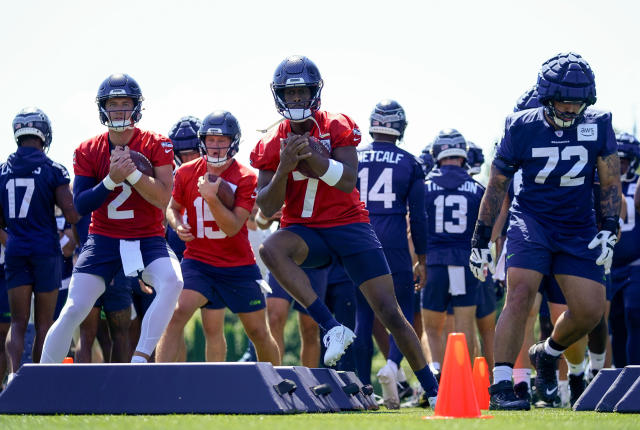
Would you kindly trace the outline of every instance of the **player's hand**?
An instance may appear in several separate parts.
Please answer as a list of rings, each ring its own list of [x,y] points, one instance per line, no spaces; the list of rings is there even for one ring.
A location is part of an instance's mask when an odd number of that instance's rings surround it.
[[[142,292],[146,294],[153,294],[154,290],[142,280],[143,279],[138,278],[139,285]]]
[[[120,184],[132,173],[136,170],[136,167],[132,160],[131,160],[128,147],[116,146],[113,150],[110,157],[110,166],[109,175],[115,184]]]
[[[207,175],[199,177],[197,184],[199,192],[203,199],[209,203],[216,200],[219,200],[217,196],[219,186],[222,180],[222,178],[218,176],[215,182],[210,182]]]
[[[469,267],[476,278],[482,282],[486,281],[487,272],[487,268],[491,273],[495,273],[495,249],[490,241],[492,227],[483,225],[478,222],[476,225],[471,242],[472,247],[469,262]]]
[[[425,287],[427,278],[426,265],[420,262],[416,262],[413,267],[413,276],[415,291],[419,291]]]
[[[309,158],[312,156],[309,146],[308,138],[309,134],[308,132],[301,135],[296,135],[289,133],[288,137],[280,140],[280,160],[278,169],[285,173],[288,173],[295,170],[299,161]]]
[[[588,245],[589,250],[600,246],[601,255],[596,259],[596,264],[604,266],[605,270],[610,272],[611,264],[612,266],[613,251],[614,247],[617,242],[617,235],[613,232],[606,230],[601,230]]]
[[[183,223],[178,225],[177,224],[176,232],[178,236],[182,241],[187,242],[188,242],[195,239],[195,238],[191,232],[191,227],[189,224]]]

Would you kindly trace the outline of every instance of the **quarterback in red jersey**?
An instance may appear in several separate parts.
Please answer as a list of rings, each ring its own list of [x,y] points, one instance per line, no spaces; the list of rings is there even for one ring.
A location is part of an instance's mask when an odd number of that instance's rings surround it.
[[[261,140],[251,154],[251,164],[259,170],[257,203],[264,214],[269,217],[285,204],[283,212],[283,228],[271,235],[260,248],[261,257],[279,283],[300,303],[305,306],[309,314],[327,333],[323,339],[327,349],[324,359],[325,365],[334,365],[356,336],[351,330],[337,322],[312,289],[308,278],[300,267],[327,267],[335,258],[341,262],[351,279],[360,289],[383,324],[391,331],[400,349],[406,357],[425,391],[425,396],[421,404],[433,406],[437,392],[437,382],[429,370],[417,336],[401,312],[395,297],[392,277],[380,243],[368,221],[368,215],[355,188],[358,162],[356,148],[361,139],[361,134],[355,123],[345,115],[337,115],[319,111],[321,91],[323,84],[318,68],[307,57],[292,56],[285,59],[276,69],[271,86],[278,111],[285,118],[276,131]],[[329,151],[331,158],[326,158],[310,148],[310,136],[319,140]],[[315,173],[316,179],[304,175],[298,170],[301,160]]]
[[[202,157],[180,166],[175,175],[175,184],[167,212],[167,220],[180,238],[186,242],[186,248],[181,265],[184,278],[184,288],[180,296],[176,310],[158,346],[157,362],[168,362],[177,361],[185,325],[198,308],[202,308],[210,330],[205,333],[207,344],[207,361],[225,361],[226,349],[220,348],[218,339],[223,338],[224,316],[226,306],[238,315],[248,336],[255,346],[259,361],[269,361],[275,365],[280,364],[280,354],[265,319],[265,300],[260,286],[263,281],[248,238],[246,222],[254,206],[257,177],[251,170],[237,162],[233,157],[237,153],[241,134],[238,122],[230,112],[216,110],[204,119],[198,133]],[[218,197],[218,189],[223,180],[229,184],[235,195],[234,208],[228,209]],[[183,214],[186,210],[188,222],[184,222]]]
[[[92,217],[88,238],[75,266],[69,288],[69,297],[58,319],[46,335],[42,363],[60,363],[69,349],[73,331],[86,317],[96,301],[119,270],[123,269],[126,276],[138,276],[150,293],[150,285],[157,293],[142,322],[141,335],[132,359],[135,364],[147,362],[171,317],[183,284],[179,263],[164,239],[163,213],[170,199],[173,180],[173,149],[169,139],[154,133],[141,130],[134,126],[141,118],[142,93],[136,81],[126,74],[114,74],[105,79],[98,90],[97,101],[101,122],[108,127],[108,132],[82,143],[74,152],[74,204],[81,215]],[[153,176],[142,174],[131,159],[130,150],[140,152],[149,159],[153,167]]]

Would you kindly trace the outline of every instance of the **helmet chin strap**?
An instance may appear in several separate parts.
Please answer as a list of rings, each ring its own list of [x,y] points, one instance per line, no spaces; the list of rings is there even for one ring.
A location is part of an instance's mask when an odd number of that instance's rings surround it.
[[[206,155],[206,160],[209,165],[211,165],[215,167],[220,167],[224,165],[229,159],[230,158],[226,158],[223,160],[217,160],[212,157],[208,155]]]

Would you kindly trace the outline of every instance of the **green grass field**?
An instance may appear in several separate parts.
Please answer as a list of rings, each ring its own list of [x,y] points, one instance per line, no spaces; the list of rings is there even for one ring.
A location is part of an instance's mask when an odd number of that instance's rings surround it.
[[[244,415],[184,415],[148,416],[0,416],[0,429],[5,430],[15,429],[70,430],[75,429],[110,430],[165,429],[194,430],[249,430],[253,429],[270,430],[274,429],[309,430],[361,430],[365,429],[386,430],[436,429],[461,430],[487,429],[498,430],[538,430],[545,429],[562,430],[566,429],[577,430],[640,429],[640,415],[606,414],[591,412],[574,412],[566,409],[546,410],[533,410],[529,412],[491,412],[493,419],[424,420],[424,415],[432,415],[431,410],[412,408],[398,411],[387,411],[383,409],[376,412],[325,414],[305,414],[273,416],[265,415],[252,416]]]

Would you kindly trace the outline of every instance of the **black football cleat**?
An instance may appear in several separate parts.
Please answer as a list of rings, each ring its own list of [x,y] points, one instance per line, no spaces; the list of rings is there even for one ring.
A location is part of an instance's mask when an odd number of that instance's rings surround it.
[[[518,399],[525,400],[531,403],[531,395],[529,391],[529,387],[527,383],[525,382],[521,382],[519,383],[514,385],[514,390],[515,394]]]
[[[584,372],[579,375],[575,375],[569,374],[570,403],[572,407],[574,404],[584,391],[586,387],[586,382],[584,376]]]
[[[555,357],[545,352],[544,347],[545,341],[541,341],[530,347],[529,352],[530,362],[536,367],[536,375],[535,382],[536,390],[539,400],[551,407],[556,404],[557,399],[559,403],[558,385],[556,373],[558,357]]]
[[[489,387],[490,399],[490,403],[489,410],[530,410],[530,401],[518,398],[515,393],[513,385],[511,381],[502,381]]]

